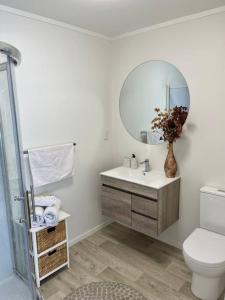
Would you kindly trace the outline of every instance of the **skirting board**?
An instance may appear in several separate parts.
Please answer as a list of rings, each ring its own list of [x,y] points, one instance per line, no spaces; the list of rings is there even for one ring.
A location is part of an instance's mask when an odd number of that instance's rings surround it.
[[[101,224],[100,224],[86,232],[80,235],[73,239],[69,240],[69,247],[70,247],[82,240],[90,236],[96,232],[112,223],[114,221],[109,220],[105,222]]]
[[[80,235],[73,239],[69,240],[68,244],[69,246],[70,247],[82,240],[90,236],[101,229],[105,227],[114,222],[115,221],[109,220],[105,222],[101,224],[100,224],[88,231]],[[181,249],[182,249],[183,245],[183,242],[179,241],[175,244],[174,243],[170,243],[167,241],[162,240],[164,239],[157,238],[156,239],[168,244],[176,248]]]

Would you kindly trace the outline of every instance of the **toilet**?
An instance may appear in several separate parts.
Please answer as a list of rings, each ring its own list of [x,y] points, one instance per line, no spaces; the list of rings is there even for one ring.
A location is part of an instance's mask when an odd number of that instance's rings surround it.
[[[195,296],[203,300],[217,300],[223,292],[225,288],[225,191],[206,186],[200,189],[200,228],[195,229],[183,243],[183,253],[185,261],[188,266],[193,273],[191,289]]]

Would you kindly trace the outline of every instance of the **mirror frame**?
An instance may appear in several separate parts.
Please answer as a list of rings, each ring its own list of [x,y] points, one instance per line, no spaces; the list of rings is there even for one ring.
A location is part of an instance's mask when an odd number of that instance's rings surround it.
[[[162,143],[155,144],[145,143],[141,141],[134,137],[134,136],[127,127],[123,121],[122,115],[121,112],[121,95],[123,88],[124,87],[129,76],[129,75],[139,67],[147,63],[152,62],[163,62],[169,65],[171,65],[180,73],[181,73],[185,80],[187,84],[188,93],[189,97],[189,102],[188,113],[187,117],[185,121],[186,122],[188,117],[191,105],[190,100],[191,96],[190,95],[190,91],[188,83],[185,76],[183,74],[177,67],[176,65],[165,60],[155,59],[154,59],[147,60],[137,65],[136,67],[132,68],[126,76],[121,87],[119,95],[119,111],[120,119],[124,127],[129,135],[138,142],[145,145],[156,146],[165,143],[165,141],[160,142]]]

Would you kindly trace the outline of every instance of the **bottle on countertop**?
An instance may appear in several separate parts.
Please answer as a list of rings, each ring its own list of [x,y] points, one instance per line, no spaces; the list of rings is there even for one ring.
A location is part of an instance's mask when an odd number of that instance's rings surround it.
[[[133,169],[137,169],[138,167],[138,161],[135,155],[136,154],[132,154],[131,161],[131,168]]]
[[[124,157],[123,162],[123,166],[127,168],[131,168],[131,158],[129,157]]]

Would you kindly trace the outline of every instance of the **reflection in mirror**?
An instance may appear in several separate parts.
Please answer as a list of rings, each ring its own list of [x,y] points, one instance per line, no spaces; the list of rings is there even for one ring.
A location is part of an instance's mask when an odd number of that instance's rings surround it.
[[[142,64],[135,68],[128,76],[122,88],[120,96],[120,112],[123,123],[129,133],[136,139],[141,142],[148,144],[158,144],[164,142],[161,138],[163,133],[158,130],[153,132],[151,128],[151,122],[156,117],[155,108],[158,108],[162,111],[169,111],[176,107],[181,107],[179,106],[187,107],[187,111],[189,110],[190,102],[189,90],[185,78],[175,66],[164,61],[150,61]]]

